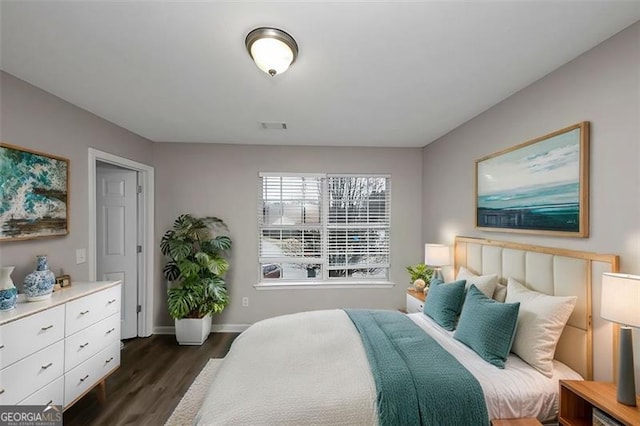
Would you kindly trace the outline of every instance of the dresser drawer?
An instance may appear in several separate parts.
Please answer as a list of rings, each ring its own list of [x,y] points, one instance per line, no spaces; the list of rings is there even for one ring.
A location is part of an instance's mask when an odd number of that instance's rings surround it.
[[[118,341],[95,355],[65,374],[65,407],[69,406],[79,397],[90,389],[103,378],[120,365],[120,342]]]
[[[63,360],[64,362],[64,341],[59,341],[1,370],[0,371],[0,405],[13,405],[24,399],[53,381],[63,375],[64,371]]]
[[[410,313],[423,312],[424,303],[420,300],[408,294],[406,296],[406,307],[407,313]]]
[[[65,371],[68,371],[75,367],[111,344],[120,340],[120,314],[116,313],[105,319],[80,331],[65,339]]]
[[[0,327],[0,370],[23,358],[28,355],[48,346],[60,340],[64,337],[64,317],[65,307],[62,305],[47,310],[7,324]]]
[[[60,377],[36,392],[29,396],[24,400],[20,401],[18,405],[49,405],[49,404],[62,406],[64,402],[64,376]]]
[[[66,304],[66,311],[65,324],[66,336],[69,336],[91,325],[120,311],[121,299],[121,284],[70,302]]]

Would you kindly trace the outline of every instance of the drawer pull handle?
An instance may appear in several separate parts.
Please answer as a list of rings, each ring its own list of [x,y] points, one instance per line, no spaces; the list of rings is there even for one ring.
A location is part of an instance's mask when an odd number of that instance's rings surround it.
[[[116,299],[111,299],[113,300],[109,300],[108,303],[109,304],[115,303],[116,301]]]
[[[104,362],[106,363],[110,363],[113,359],[113,357],[110,357],[109,359]]]
[[[87,374],[86,376],[80,379],[80,382],[84,382],[87,378],[88,380],[89,375]]]
[[[6,346],[3,344],[1,346],[0,344],[0,349],[2,349]]]
[[[82,311],[81,310],[80,315],[85,315],[89,313],[89,310],[84,310],[86,311]]]
[[[53,400],[48,400],[50,401],[46,403],[46,406],[48,406],[52,404],[53,402]]]
[[[105,333],[108,334],[109,334],[115,331],[115,328],[112,328]]]
[[[5,391],[5,389],[0,389],[0,395],[4,393]]]
[[[45,327],[40,328],[42,329],[40,330],[45,331],[50,329],[53,328],[53,325],[49,325]]]
[[[89,345],[89,342],[84,343],[86,344],[82,344],[81,343],[80,348],[84,348]]]
[[[51,361],[50,363],[46,365],[41,367],[43,369],[47,369],[53,365],[53,364]]]

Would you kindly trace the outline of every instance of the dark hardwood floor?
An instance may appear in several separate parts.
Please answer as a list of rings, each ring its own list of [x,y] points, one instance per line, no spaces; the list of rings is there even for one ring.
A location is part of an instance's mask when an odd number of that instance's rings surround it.
[[[221,358],[225,356],[238,333],[212,333],[202,346],[178,346],[173,335],[157,335],[147,338],[139,338],[125,341],[125,346],[121,353],[121,366],[107,380],[107,403],[99,404],[96,388],[64,412],[64,426],[115,425],[145,425],[162,426],[171,414],[190,385],[210,358]]]

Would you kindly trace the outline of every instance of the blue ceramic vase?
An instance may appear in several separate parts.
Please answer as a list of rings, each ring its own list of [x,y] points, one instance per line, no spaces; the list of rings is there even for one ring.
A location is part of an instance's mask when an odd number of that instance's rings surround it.
[[[36,270],[31,273],[25,278],[23,288],[27,297],[27,301],[38,301],[46,299],[51,296],[55,282],[55,274],[48,269],[47,256],[41,255],[37,257],[37,265]]]
[[[8,266],[6,267],[0,267],[0,311],[7,311],[15,308],[17,299],[17,291],[10,276],[15,266]]]

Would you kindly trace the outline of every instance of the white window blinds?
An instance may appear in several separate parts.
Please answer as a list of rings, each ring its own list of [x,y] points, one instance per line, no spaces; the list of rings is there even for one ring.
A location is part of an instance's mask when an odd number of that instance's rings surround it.
[[[327,255],[329,278],[387,278],[389,265],[389,236],[390,226],[389,179],[384,177],[329,176],[327,180],[328,204],[327,235]]]
[[[345,280],[387,280],[389,272],[390,196],[390,178],[386,176],[373,176],[264,173],[260,175],[260,197],[258,217],[259,233],[259,261],[262,280],[318,281]]]

